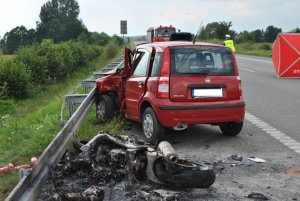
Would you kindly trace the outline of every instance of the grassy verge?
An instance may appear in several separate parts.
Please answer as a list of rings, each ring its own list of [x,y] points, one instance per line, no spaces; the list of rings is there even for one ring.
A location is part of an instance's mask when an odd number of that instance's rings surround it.
[[[270,43],[256,43],[252,44],[248,43],[243,43],[239,44],[236,44],[236,53],[238,54],[242,54],[251,55],[260,56],[271,57],[272,55],[272,44]]]
[[[112,61],[105,58],[104,55],[98,60],[91,63],[84,69],[82,69],[72,74],[72,76],[65,78],[62,82],[48,86],[30,99],[20,101],[14,100],[0,100],[0,151],[0,168],[11,162],[17,165],[24,164],[28,164],[32,156],[39,156],[46,147],[52,140],[60,129],[60,107],[64,100],[64,95],[75,85],[87,77],[94,71],[99,69]],[[118,133],[122,120],[118,117],[109,124],[103,125],[99,125],[95,123],[95,111],[92,111],[79,131],[78,138],[88,139],[101,130],[110,130],[111,132]],[[8,172],[10,173],[0,175],[0,200],[4,200],[5,198],[18,181],[18,174],[15,172]],[[118,56],[122,53],[120,52]]]
[[[15,56],[13,55],[1,55],[0,53],[0,60],[7,61],[13,58]]]
[[[236,52],[234,53],[239,54],[251,55],[260,56],[271,57],[272,55],[272,43],[238,43],[240,44],[235,44]],[[210,39],[212,40],[202,41],[204,42],[216,44],[223,45],[224,43],[224,41],[223,40],[215,39]]]

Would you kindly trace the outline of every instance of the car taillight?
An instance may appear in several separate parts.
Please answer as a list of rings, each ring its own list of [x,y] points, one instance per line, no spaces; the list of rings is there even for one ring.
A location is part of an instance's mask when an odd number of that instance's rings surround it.
[[[157,97],[160,98],[168,98],[169,96],[169,77],[160,77],[158,81],[158,88]]]
[[[162,64],[162,67],[160,77],[158,81],[158,88],[157,97],[160,98],[169,98],[169,85],[170,67],[170,53],[169,48],[166,48],[164,52]]]
[[[240,76],[238,76],[236,77],[239,83],[238,84],[238,91],[240,98],[242,95],[242,88]]]

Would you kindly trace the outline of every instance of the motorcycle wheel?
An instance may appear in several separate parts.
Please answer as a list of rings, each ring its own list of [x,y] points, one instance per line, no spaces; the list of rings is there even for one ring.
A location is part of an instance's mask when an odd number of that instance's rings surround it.
[[[172,164],[167,162],[166,160],[162,158],[156,162],[155,167],[155,171],[157,178],[166,184],[170,186],[174,186],[178,188],[208,188],[214,183],[215,179],[215,174],[213,170],[208,167],[208,166],[181,159],[176,163]]]

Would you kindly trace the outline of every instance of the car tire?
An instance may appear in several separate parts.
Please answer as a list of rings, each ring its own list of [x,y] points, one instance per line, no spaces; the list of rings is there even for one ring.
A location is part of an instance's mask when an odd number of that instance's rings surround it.
[[[96,117],[99,122],[105,122],[111,118],[113,113],[113,102],[110,96],[106,95],[99,95],[96,101]]]
[[[146,108],[143,114],[142,121],[142,125],[143,133],[146,139],[146,141],[150,143],[151,144],[155,144],[163,140],[165,135],[165,128],[160,124],[154,111],[151,107],[147,107],[149,108]]]
[[[225,123],[219,126],[220,129],[224,135],[230,136],[234,136],[238,135],[241,131],[243,126],[243,122],[235,123],[237,122],[232,122],[230,123]]]

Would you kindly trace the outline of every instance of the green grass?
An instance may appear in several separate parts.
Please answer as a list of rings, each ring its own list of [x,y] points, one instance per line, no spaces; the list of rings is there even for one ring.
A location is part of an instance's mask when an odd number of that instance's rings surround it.
[[[251,55],[260,56],[271,57],[272,55],[272,43],[253,43],[255,44],[247,43],[242,43],[240,44],[236,44],[236,53],[238,54],[242,54]]]
[[[0,53],[0,60],[7,61],[13,58],[15,55],[1,55]]]
[[[271,57],[272,55],[272,43],[238,43],[240,44],[235,44],[236,52],[234,53],[239,54],[251,55],[260,56]],[[212,40],[200,41],[203,42],[216,44],[223,45],[224,43],[224,41],[219,39],[210,39]]]
[[[57,84],[49,85],[44,89],[39,91],[33,98],[25,100],[0,100],[0,168],[11,162],[17,165],[29,163],[31,157],[36,156],[38,157],[53,139],[60,129],[60,108],[64,100],[65,94],[70,91],[71,88],[100,68],[111,62],[111,61],[101,57],[100,59],[91,63],[84,69],[74,73],[63,81]],[[117,118],[110,123],[104,125],[96,124],[95,119],[95,111],[92,111],[88,116],[85,122],[80,129],[78,134],[78,138],[89,139],[100,130],[108,130],[111,132],[116,133],[120,130],[122,118]],[[15,172],[8,172],[10,173],[0,175],[0,200],[4,200],[7,195],[11,191],[18,181],[18,174]]]

